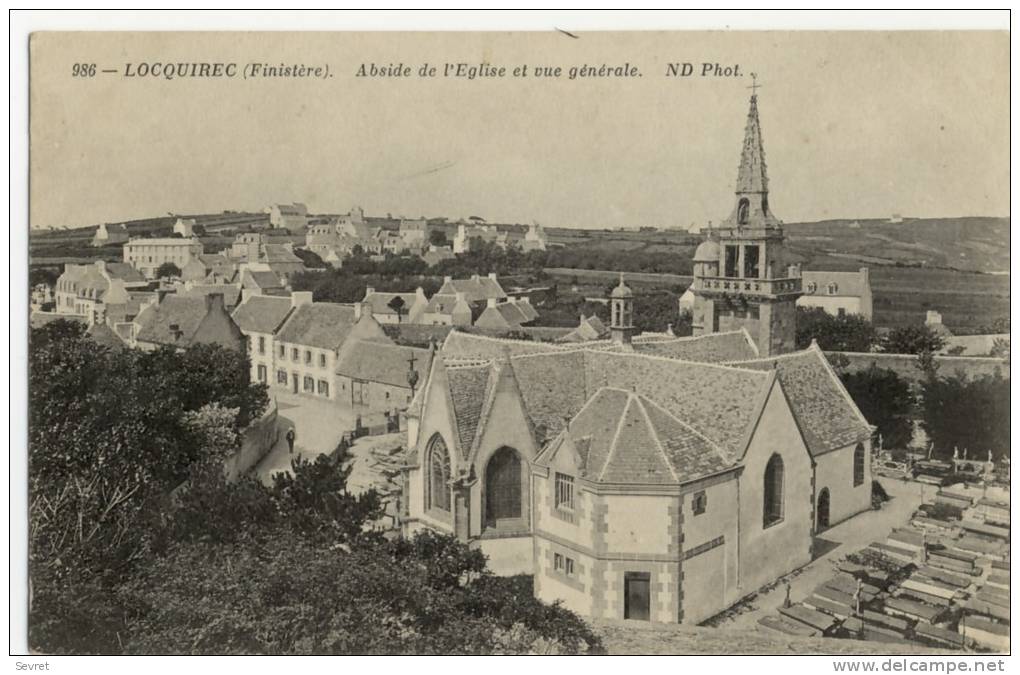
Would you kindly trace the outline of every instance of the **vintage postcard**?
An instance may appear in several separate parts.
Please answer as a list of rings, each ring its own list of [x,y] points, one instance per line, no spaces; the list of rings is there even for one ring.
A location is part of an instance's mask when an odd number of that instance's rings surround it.
[[[990,671],[1010,649],[1010,114],[1009,34],[1004,31],[583,31],[565,27],[533,32],[36,32],[30,36],[30,184],[28,228],[28,530],[27,648],[39,655],[646,654],[822,654],[851,669],[853,657],[963,655]]]

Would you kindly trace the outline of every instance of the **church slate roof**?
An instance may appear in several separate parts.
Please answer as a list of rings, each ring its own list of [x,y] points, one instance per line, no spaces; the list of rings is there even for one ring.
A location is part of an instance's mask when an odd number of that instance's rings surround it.
[[[512,355],[538,353],[544,353],[552,351],[562,351],[566,346],[543,342],[497,338],[473,334],[455,330],[448,334],[441,349],[445,355],[480,358],[499,358],[508,353]]]
[[[824,354],[818,347],[814,345],[806,350],[770,358],[738,362],[731,364],[744,368],[767,371],[774,370],[782,386],[809,450],[815,456],[860,442],[870,437],[871,428],[829,365]]]
[[[756,346],[744,330],[721,333],[717,333],[694,337],[685,337],[669,340],[635,341],[632,346],[637,353],[661,356],[674,359],[711,363],[717,363],[758,358],[759,353]]]
[[[446,371],[456,424],[460,449],[463,457],[466,458],[472,446],[484,403],[488,398],[487,394],[493,368],[489,362],[481,365],[449,366]]]
[[[618,484],[682,484],[730,468],[734,463],[724,452],[690,427],[658,406],[648,398],[624,390],[606,387],[597,391],[576,416],[539,462],[552,457],[567,437],[581,456],[585,477],[594,482]]]

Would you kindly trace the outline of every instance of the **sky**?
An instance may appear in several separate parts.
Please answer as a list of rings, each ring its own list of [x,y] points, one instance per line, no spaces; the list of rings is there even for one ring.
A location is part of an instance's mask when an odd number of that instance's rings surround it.
[[[301,201],[314,213],[342,213],[359,204],[370,215],[480,217],[499,222],[540,223],[548,227],[686,227],[720,220],[730,213],[750,90],[750,72],[758,73],[760,114],[770,180],[772,210],[786,222],[843,218],[991,216],[1009,213],[1009,44],[1006,32],[718,32],[581,33],[576,39],[560,33],[36,33],[31,46],[30,226],[79,226],[164,215],[262,209],[270,203]],[[158,62],[304,63],[330,67],[329,79],[173,79],[125,77],[126,63]],[[484,62],[508,68],[506,78],[357,78],[361,64],[435,64]],[[667,63],[738,65],[740,76],[667,78]],[[581,64],[637,66],[641,77],[567,79],[568,67]],[[119,72],[74,79],[70,71],[80,61]],[[561,66],[563,78],[535,78],[537,66]],[[529,66],[529,78],[508,76],[520,65]]]

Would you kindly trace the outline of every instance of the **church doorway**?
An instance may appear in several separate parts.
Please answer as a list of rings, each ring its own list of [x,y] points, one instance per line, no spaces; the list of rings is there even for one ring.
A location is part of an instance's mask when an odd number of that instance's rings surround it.
[[[650,620],[650,574],[646,572],[626,572],[624,579],[624,619]]]
[[[830,493],[828,488],[823,488],[819,494],[817,502],[817,531],[821,531],[830,527]]]
[[[490,459],[485,470],[485,517],[487,526],[494,527],[499,525],[500,521],[519,520],[523,518],[523,493],[522,482],[523,476],[521,460],[516,451],[508,447],[502,447]]]

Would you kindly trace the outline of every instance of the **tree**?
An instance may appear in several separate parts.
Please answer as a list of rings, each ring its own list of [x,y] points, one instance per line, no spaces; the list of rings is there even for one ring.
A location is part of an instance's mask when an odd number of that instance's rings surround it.
[[[432,229],[429,234],[429,244],[436,246],[448,246],[449,244],[445,231],[437,228],[438,229]]]
[[[293,253],[302,260],[305,268],[316,269],[324,269],[328,267],[327,263],[316,253],[308,249],[300,248],[294,248]]]
[[[169,261],[161,264],[157,269],[155,274],[156,278],[167,278],[180,277],[181,273],[181,269],[175,264]]]
[[[401,321],[403,316],[406,312],[405,307],[406,303],[401,296],[395,295],[387,305],[396,312],[398,317],[398,324]]]
[[[921,381],[922,427],[934,443],[935,451],[941,457],[951,456],[955,448],[968,450],[971,458],[983,458],[989,449],[996,458],[1009,455],[1010,388],[1008,380],[997,373],[968,380],[961,373],[950,377],[934,376]]]
[[[877,342],[877,335],[872,323],[860,315],[850,314],[835,317],[819,307],[796,307],[796,342],[798,349],[807,348],[813,339],[817,341],[819,347],[826,351],[869,352]]]
[[[995,338],[989,355],[993,357],[1004,359],[1008,361],[1010,356],[1010,340],[1002,338]]]
[[[915,401],[908,382],[891,370],[879,368],[873,363],[868,369],[839,375],[843,384],[869,423],[876,425],[883,439],[883,445],[894,448],[905,447],[911,439],[913,427],[910,415]]]
[[[945,339],[925,324],[912,324],[895,328],[888,333],[882,342],[882,346],[885,352],[903,354],[920,354],[924,352],[937,352],[945,345]]]

